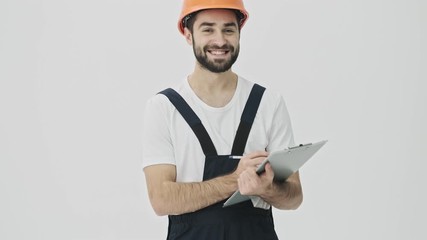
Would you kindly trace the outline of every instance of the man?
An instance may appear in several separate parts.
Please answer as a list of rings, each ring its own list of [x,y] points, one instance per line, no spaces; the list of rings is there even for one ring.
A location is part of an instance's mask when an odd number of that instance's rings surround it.
[[[298,171],[284,182],[273,181],[274,175],[270,165],[266,164],[266,171],[260,175],[256,175],[256,167],[267,157],[269,152],[294,145],[290,120],[283,98],[237,75],[231,69],[239,54],[240,31],[248,16],[241,0],[185,0],[178,27],[188,43],[192,47],[197,60],[193,72],[174,89],[168,89],[156,95],[148,101],[145,113],[143,166],[150,200],[154,211],[159,215],[169,215],[168,239],[278,239],[274,229],[271,206],[280,209],[297,209],[302,201],[302,192]],[[252,200],[224,208],[223,203],[237,189],[243,194],[251,196]],[[244,155],[239,160],[232,156]]]

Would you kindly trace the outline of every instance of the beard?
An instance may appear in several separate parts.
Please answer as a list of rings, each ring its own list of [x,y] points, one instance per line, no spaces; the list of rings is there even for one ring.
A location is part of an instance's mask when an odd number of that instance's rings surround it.
[[[235,47],[231,45],[226,44],[221,47],[217,45],[207,45],[202,48],[197,47],[193,43],[193,51],[196,58],[202,67],[212,72],[216,73],[220,73],[228,71],[230,69],[237,59],[239,54],[239,46]],[[207,54],[208,50],[224,50],[230,52],[230,59],[214,59],[212,60],[208,58]],[[193,41],[194,43],[194,38]]]

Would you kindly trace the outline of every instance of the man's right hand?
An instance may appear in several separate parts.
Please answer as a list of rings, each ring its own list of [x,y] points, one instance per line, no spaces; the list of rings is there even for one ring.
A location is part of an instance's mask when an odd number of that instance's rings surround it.
[[[269,154],[268,152],[264,151],[256,151],[243,156],[240,160],[238,165],[234,173],[235,174],[239,177],[242,172],[249,168],[254,169],[256,170],[260,164],[264,161]]]

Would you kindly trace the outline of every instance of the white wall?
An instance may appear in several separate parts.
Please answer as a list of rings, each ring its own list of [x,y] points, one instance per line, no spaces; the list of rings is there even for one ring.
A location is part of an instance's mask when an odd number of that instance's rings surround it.
[[[82,239],[165,239],[167,219],[155,216],[148,202],[141,164],[141,129],[145,101],[156,92],[182,79],[193,69],[193,54],[175,28],[182,1],[56,0],[1,0],[0,5],[0,240],[29,239],[33,240]],[[298,211],[275,211],[276,227],[281,239],[426,239],[425,218],[427,211],[426,174],[427,98],[425,93],[427,89],[427,2],[420,0],[324,0],[276,0],[264,1],[246,0],[250,18],[242,33],[240,57],[233,70],[249,79],[275,89],[285,96],[292,119],[297,143],[329,139],[329,143],[301,171],[305,200]]]

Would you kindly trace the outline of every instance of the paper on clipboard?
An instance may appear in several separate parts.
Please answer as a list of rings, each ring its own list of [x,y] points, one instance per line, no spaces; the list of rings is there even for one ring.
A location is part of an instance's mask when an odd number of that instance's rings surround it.
[[[275,176],[275,180],[284,180],[297,171],[323,146],[326,144],[327,140],[323,140],[315,143],[303,144],[292,147],[286,149],[273,152],[265,159],[257,169],[257,173],[260,174],[265,171],[264,167],[268,161],[271,165]],[[250,200],[250,196],[242,195],[238,190],[224,203],[223,207],[229,206],[248,200]]]

